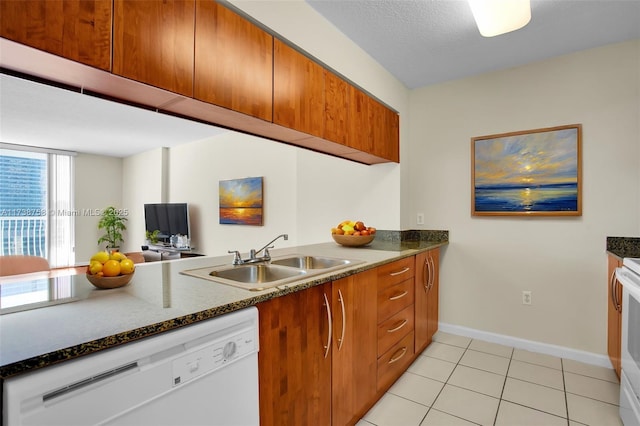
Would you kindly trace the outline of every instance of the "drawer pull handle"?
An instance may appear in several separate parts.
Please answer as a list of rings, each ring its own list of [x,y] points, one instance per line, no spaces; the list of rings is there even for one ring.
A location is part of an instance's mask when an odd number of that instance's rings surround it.
[[[400,271],[396,272],[393,272],[388,275],[392,276],[395,276],[400,275],[410,270],[410,268],[408,267],[406,267]]]
[[[388,333],[392,333],[397,331],[399,330],[406,325],[408,321],[405,319],[399,322],[401,323],[397,326],[391,329],[387,329]]]
[[[400,348],[398,351],[397,350],[388,362],[388,364],[391,364],[396,362],[402,358],[407,352],[407,347],[402,347],[404,348]],[[394,357],[398,352],[402,352],[399,356],[395,357]]]
[[[405,290],[403,293],[393,296],[389,297],[389,300],[397,300],[403,297],[408,294],[408,291]]]

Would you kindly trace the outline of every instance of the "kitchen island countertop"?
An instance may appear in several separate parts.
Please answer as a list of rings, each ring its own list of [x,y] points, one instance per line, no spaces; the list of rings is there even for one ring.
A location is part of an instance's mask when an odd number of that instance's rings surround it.
[[[0,379],[115,347],[122,344],[212,318],[283,295],[334,280],[447,244],[443,242],[418,241],[420,242],[381,243],[359,248],[341,247],[332,242],[272,250],[272,258],[297,254],[334,257],[361,261],[361,263],[262,291],[251,291],[181,274],[183,270],[231,264],[232,256],[187,258],[178,260],[138,264],[132,281],[126,286],[116,289],[103,290],[95,288],[84,275],[48,278],[37,273],[1,279],[2,285],[20,283],[38,288],[39,301],[22,305],[10,300],[3,288],[0,321]]]

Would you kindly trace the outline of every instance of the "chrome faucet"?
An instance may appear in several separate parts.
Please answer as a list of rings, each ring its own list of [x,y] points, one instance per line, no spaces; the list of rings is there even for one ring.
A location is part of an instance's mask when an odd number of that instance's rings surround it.
[[[271,260],[269,249],[274,248],[271,244],[280,238],[283,238],[286,242],[288,239],[288,234],[281,234],[272,240],[264,246],[257,250],[251,248],[248,259],[243,259],[238,251],[228,251],[228,253],[234,254],[234,258],[232,264],[235,265],[247,264],[251,263],[266,262]],[[260,251],[264,251],[264,255],[260,257],[256,257],[256,254],[262,252]]]

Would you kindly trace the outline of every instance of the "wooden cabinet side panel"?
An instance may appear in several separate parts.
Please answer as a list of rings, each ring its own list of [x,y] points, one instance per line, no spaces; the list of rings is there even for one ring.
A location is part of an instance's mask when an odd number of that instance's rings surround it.
[[[430,343],[434,334],[438,331],[439,309],[439,249],[429,250],[430,264],[432,268],[432,283],[429,291],[428,300],[428,327],[427,331],[428,339],[428,343]]]
[[[324,124],[324,68],[310,59],[278,39],[274,39],[274,112],[273,121],[277,124],[315,136],[322,137]]]
[[[415,348],[416,352],[421,352],[429,343],[429,288],[429,283],[430,265],[428,261],[428,252],[423,252],[416,255],[415,268],[415,318],[414,322],[415,334]]]
[[[376,321],[377,317],[376,294],[376,284],[377,274],[374,269],[333,282],[332,310],[334,319],[332,373],[332,425],[354,424],[372,403],[376,393],[377,361],[376,346],[377,338]],[[342,305],[345,310],[343,316]],[[342,332],[344,326],[344,336]]]
[[[259,27],[213,0],[196,0],[195,58],[194,98],[211,103],[272,122],[273,74],[273,37]]]
[[[607,314],[608,318],[607,331],[607,349],[609,357],[616,373],[620,378],[621,366],[621,329],[622,317],[621,312],[618,311],[614,305],[614,297],[621,303],[621,284],[614,278],[615,270],[622,263],[615,257],[609,254],[608,259],[607,290]],[[613,279],[615,281],[613,290],[611,287]]]
[[[326,359],[324,347],[329,333],[324,294],[330,299],[331,288],[330,284],[315,287],[266,301],[257,305],[259,313],[260,350],[258,355],[259,365],[260,417],[261,425],[296,425],[308,424],[329,425],[331,413],[331,352]]]
[[[190,97],[193,95],[194,50],[195,0],[168,0],[160,1],[114,0],[113,72],[118,75],[148,84]]]
[[[111,0],[31,0],[27,1],[0,1],[0,36],[66,58],[108,71],[111,67],[111,33],[112,23],[111,18],[112,4]]]

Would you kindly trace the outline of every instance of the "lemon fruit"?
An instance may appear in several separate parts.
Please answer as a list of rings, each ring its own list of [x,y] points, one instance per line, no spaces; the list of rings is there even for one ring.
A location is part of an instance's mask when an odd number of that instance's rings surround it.
[[[92,260],[89,266],[89,270],[92,275],[96,275],[97,274],[103,270],[103,265],[101,262],[94,260],[93,262]]]
[[[134,262],[130,259],[126,258],[120,261],[120,273],[124,275],[130,274],[134,272],[135,267]]]
[[[104,251],[101,251],[96,253],[91,257],[90,261],[97,261],[103,264],[110,259],[110,256],[108,252]]]
[[[111,253],[109,257],[110,260],[123,261],[121,260],[128,258],[124,254],[120,252],[115,251]]]

